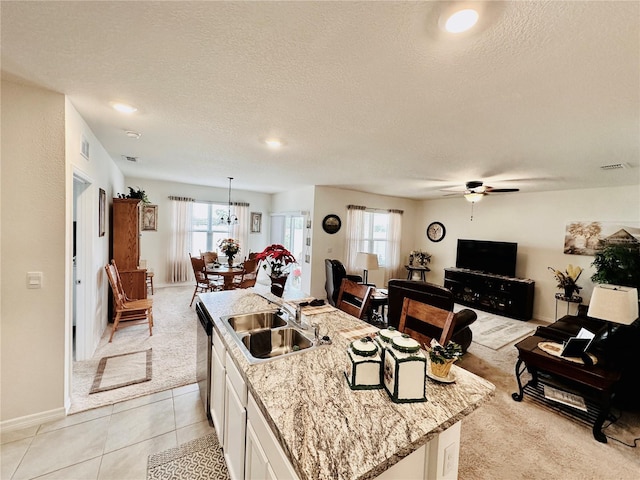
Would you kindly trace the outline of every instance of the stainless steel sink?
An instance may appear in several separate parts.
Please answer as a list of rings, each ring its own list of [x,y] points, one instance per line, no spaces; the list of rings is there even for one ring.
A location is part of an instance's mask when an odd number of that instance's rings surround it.
[[[313,346],[313,342],[299,331],[289,327],[290,328],[271,329],[267,329],[255,331],[243,337],[241,341],[253,357],[261,359],[273,358],[299,351],[307,349]]]
[[[263,312],[259,312],[229,316],[226,320],[231,329],[238,334],[249,333],[256,330],[269,329],[287,326],[287,321],[278,314],[278,311],[265,311]]]
[[[251,313],[223,316],[221,320],[231,333],[233,339],[250,363],[258,363],[291,355],[317,347],[312,340],[313,332],[306,333],[294,323],[288,320],[280,310],[271,310]]]

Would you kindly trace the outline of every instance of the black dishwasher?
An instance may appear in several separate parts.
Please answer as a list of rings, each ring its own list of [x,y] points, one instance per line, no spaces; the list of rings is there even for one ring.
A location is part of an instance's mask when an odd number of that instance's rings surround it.
[[[213,426],[210,410],[211,374],[212,338],[213,321],[205,306],[199,300],[196,304],[196,311],[198,319],[197,337],[196,368],[196,378],[201,398],[209,423]]]

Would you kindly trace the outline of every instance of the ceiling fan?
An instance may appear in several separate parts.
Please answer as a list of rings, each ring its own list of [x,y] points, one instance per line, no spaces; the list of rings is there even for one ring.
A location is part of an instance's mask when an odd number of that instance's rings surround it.
[[[519,191],[519,188],[496,188],[486,185],[481,181],[473,180],[475,181],[467,181],[465,185],[465,189],[461,192],[467,201],[474,203],[479,201],[486,195],[492,193],[506,193]],[[455,193],[457,196],[459,193]]]

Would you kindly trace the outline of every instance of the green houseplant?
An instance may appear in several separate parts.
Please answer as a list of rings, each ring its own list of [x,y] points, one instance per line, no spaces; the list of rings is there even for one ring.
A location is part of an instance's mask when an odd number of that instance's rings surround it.
[[[634,287],[640,290],[640,245],[636,244],[627,245],[613,244],[607,244],[601,252],[596,253],[594,260],[591,265],[595,267],[596,271],[590,278],[595,283],[618,285]]]

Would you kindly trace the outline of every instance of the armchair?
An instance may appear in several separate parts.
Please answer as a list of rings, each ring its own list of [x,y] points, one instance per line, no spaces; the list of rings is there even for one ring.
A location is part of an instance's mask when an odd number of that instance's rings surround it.
[[[441,286],[422,281],[391,279],[388,285],[388,325],[399,328],[404,298],[409,298],[443,310],[452,311],[455,303],[451,291]],[[472,333],[469,327],[477,318],[476,312],[469,309],[463,309],[454,315],[454,328],[451,340],[459,344],[465,353],[472,341]],[[405,325],[410,329],[432,338],[441,336],[438,331],[431,331],[428,324],[423,323],[414,318],[408,317]]]
[[[348,275],[343,264],[338,260],[325,259],[326,277],[325,288],[327,295],[327,300],[329,304],[335,307],[337,304],[338,296],[342,281],[345,278],[357,283],[362,283],[362,277],[358,275]]]

